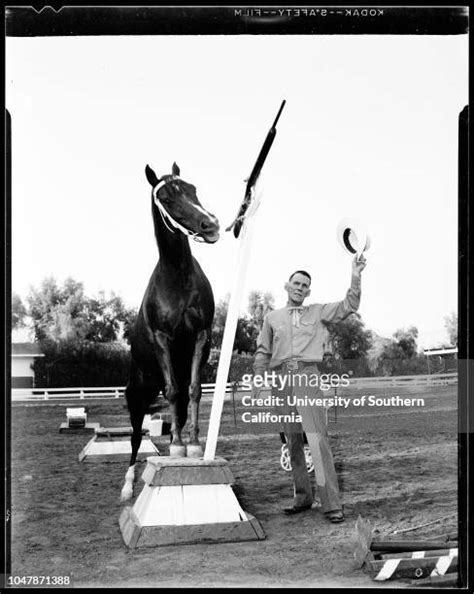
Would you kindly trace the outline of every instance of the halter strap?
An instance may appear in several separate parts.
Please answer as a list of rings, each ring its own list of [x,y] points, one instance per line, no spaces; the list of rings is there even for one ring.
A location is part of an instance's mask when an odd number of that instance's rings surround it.
[[[173,227],[181,231],[185,235],[192,238],[198,242],[205,242],[205,240],[199,237],[198,234],[187,229],[172,217],[164,207],[157,195],[159,190],[169,182],[180,179],[179,176],[172,175],[166,179],[162,179],[152,190],[153,199],[156,206],[157,206],[165,226],[172,234],[176,232],[171,228],[169,224]]]

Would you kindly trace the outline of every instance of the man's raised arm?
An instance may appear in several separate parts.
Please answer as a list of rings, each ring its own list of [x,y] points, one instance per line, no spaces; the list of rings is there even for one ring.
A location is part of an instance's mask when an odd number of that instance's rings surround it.
[[[362,254],[358,259],[356,254],[352,262],[352,268],[351,285],[344,300],[338,302],[323,304],[321,312],[321,320],[325,322],[331,322],[335,323],[343,320],[352,313],[356,312],[359,308],[361,295],[361,273],[366,265],[366,260]]]

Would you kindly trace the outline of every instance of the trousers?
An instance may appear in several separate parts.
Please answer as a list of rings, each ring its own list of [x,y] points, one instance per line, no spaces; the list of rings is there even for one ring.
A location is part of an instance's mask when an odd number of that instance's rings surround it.
[[[309,378],[319,374],[317,364],[310,364],[298,370],[287,370],[284,365],[275,371],[280,376],[286,375],[287,379],[282,389],[279,383],[272,388],[272,395],[278,398],[276,408],[279,415],[299,414],[302,422],[282,422],[282,428],[286,437],[292,468],[292,475],[294,490],[294,506],[298,507],[313,504],[313,495],[310,477],[307,470],[304,448],[304,432],[306,436],[313,460],[317,493],[320,499],[323,513],[342,509],[338,482],[331,450],[328,439],[326,423],[326,415],[324,407],[304,403],[306,399],[325,398],[325,393],[317,386],[309,386]]]

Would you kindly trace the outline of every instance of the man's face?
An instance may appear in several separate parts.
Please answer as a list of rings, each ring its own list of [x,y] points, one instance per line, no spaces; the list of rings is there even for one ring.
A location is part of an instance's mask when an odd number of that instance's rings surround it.
[[[300,273],[296,273],[285,285],[285,288],[288,294],[288,298],[290,303],[294,305],[301,305],[306,297],[310,295],[310,280],[307,276]]]

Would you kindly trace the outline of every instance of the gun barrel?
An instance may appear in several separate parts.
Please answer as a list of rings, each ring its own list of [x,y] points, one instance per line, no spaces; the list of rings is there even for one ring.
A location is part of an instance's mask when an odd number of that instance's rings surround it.
[[[286,103],[286,100],[283,100],[281,105],[274,122],[272,126],[272,128],[275,128],[279,119],[283,109]]]
[[[248,179],[248,187],[250,187],[256,182],[265,161],[272,145],[276,134],[276,130],[272,128],[267,135],[267,136],[258,156],[251,173]]]

